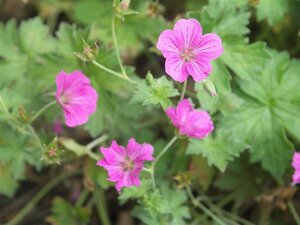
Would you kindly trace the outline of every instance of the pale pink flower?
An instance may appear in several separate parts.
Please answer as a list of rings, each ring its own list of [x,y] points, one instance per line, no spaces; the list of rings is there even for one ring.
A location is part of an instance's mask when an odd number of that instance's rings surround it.
[[[128,142],[127,147],[119,146],[116,141],[112,141],[111,147],[107,148],[100,148],[101,153],[103,154],[104,158],[98,161],[97,165],[105,168],[108,172],[109,177],[108,180],[116,183],[116,188],[119,192],[122,187],[140,186],[139,174],[144,166],[144,161],[152,161],[155,159],[152,157],[154,149],[152,145],[146,143],[140,144],[137,143],[133,137]]]
[[[292,166],[295,170],[292,178],[292,182],[294,185],[300,183],[300,153],[296,152],[295,152],[293,156],[292,165]]]
[[[220,37],[213,33],[202,35],[202,28],[199,22],[195,19],[181,19],[176,22],[173,30],[165,30],[160,35],[157,43],[157,47],[166,59],[165,66],[166,73],[172,77],[175,80],[179,82],[184,82],[190,74],[195,81],[200,81],[206,78],[212,70],[211,61],[221,56],[223,52],[222,42]]]
[[[57,88],[56,93],[56,99],[58,103],[62,106],[64,112],[65,120],[67,126],[72,127],[84,124],[88,121],[88,117],[96,111],[97,107],[98,95],[96,91],[91,85],[90,80],[80,71],[74,71],[68,74],[62,71],[56,76],[56,84]]]
[[[176,108],[170,106],[166,111],[167,116],[170,118],[174,126],[178,128],[180,134],[189,137],[198,139],[202,139],[209,135],[213,131],[214,127],[213,123],[209,114],[205,111],[195,110],[191,104],[188,99],[181,100]]]

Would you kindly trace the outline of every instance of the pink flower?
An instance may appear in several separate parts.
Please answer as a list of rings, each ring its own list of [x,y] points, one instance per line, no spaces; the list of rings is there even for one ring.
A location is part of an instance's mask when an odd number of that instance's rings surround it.
[[[218,35],[211,33],[202,35],[202,28],[199,22],[195,19],[179,19],[175,25],[173,30],[165,30],[160,35],[157,43],[157,47],[166,59],[165,65],[166,73],[172,77],[175,80],[179,82],[184,82],[190,74],[195,81],[200,81],[206,78],[212,70],[211,61],[221,56],[223,52],[222,41]]]
[[[97,108],[97,104],[98,96],[96,91],[91,85],[90,80],[80,71],[73,71],[69,75],[62,70],[56,77],[56,84],[57,88],[56,93],[56,98],[57,102],[61,105],[64,111],[65,120],[67,126],[72,127],[84,124],[88,121],[88,117],[95,112]]]
[[[133,137],[128,142],[127,147],[119,146],[116,141],[112,141],[111,147],[107,148],[100,148],[101,151],[104,157],[103,159],[98,161],[97,165],[105,168],[108,172],[109,177],[108,180],[116,183],[116,188],[119,192],[122,187],[138,186],[140,185],[139,174],[144,166],[144,161],[153,161],[154,159],[152,156],[154,149],[152,145],[146,143],[140,144],[137,143]]]
[[[198,139],[202,139],[209,135],[213,131],[214,127],[213,123],[209,114],[205,111],[195,110],[191,104],[188,99],[181,100],[176,108],[170,106],[166,111],[167,116],[170,118],[174,126],[178,128],[181,135],[184,135],[189,137]]]
[[[294,174],[293,175],[292,182],[294,185],[298,183],[300,183],[300,153],[296,152],[295,152],[293,156],[292,165],[292,166],[295,170]]]

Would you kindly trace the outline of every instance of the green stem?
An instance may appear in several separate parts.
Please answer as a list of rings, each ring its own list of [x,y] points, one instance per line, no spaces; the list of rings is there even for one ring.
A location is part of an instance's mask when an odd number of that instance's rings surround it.
[[[81,192],[81,193],[75,204],[76,207],[81,207],[83,205],[87,198],[89,194],[89,191],[85,189]]]
[[[108,135],[106,134],[103,135],[89,143],[86,147],[88,150],[91,150],[98,145],[103,142],[107,140],[108,139]]]
[[[116,19],[115,14],[113,14],[112,19],[112,35],[114,44],[116,51],[117,57],[122,73],[123,77],[127,78],[128,77],[124,68],[123,64],[121,60],[120,53],[117,41],[115,27],[115,23]]]
[[[39,146],[43,153],[44,149],[44,147],[34,128],[29,124],[28,123],[28,127],[31,133],[36,140],[36,142],[37,142]]]
[[[187,81],[186,79],[183,85],[182,91],[180,99],[180,101],[183,100],[184,97],[186,92],[187,86]]]
[[[91,158],[97,161],[100,159],[98,155],[93,152],[92,153],[92,149],[98,145],[99,144],[103,142],[108,139],[108,135],[105,134],[94,140],[87,145],[86,146],[87,151],[86,154]]]
[[[35,120],[47,109],[53,105],[56,104],[56,101],[52,101],[50,102],[43,107],[36,113],[35,114],[30,120],[29,123],[30,124]]]
[[[126,77],[124,76],[120,73],[114,71],[106,67],[94,60],[93,59],[92,63],[99,68],[111,74],[127,81],[134,84],[135,82],[126,76]]]
[[[295,221],[297,224],[298,225],[300,225],[300,218],[296,210],[292,201],[290,199],[288,202],[288,207],[290,211],[293,216]]]
[[[65,173],[58,176],[53,179],[37,193],[17,215],[9,222],[5,225],[15,225],[21,222],[21,221],[36,205],[44,196],[48,194],[48,192],[56,186],[63,181],[68,177],[72,175],[75,175],[76,173],[71,174],[67,174]]]
[[[105,225],[110,225],[110,221],[108,216],[106,203],[103,191],[101,187],[98,187],[96,191],[95,192],[96,201],[96,206],[97,212],[101,221],[102,224]]]
[[[173,144],[178,138],[176,137],[178,136],[174,136],[170,141],[165,147],[159,154],[156,158],[156,159],[153,164],[153,168],[155,165],[158,161],[165,153]]]
[[[218,217],[214,215],[211,211],[198,201],[197,200],[192,193],[189,187],[187,185],[186,187],[187,193],[191,200],[192,200],[192,204],[196,207],[198,207],[200,209],[213,219],[217,224],[222,225],[227,225],[221,221]]]
[[[155,172],[155,166],[158,161],[164,154],[173,144],[177,139],[177,138],[178,137],[174,136],[165,147],[159,154],[156,158],[154,162],[153,162],[151,167],[148,169],[145,168],[144,170],[150,173],[153,187],[154,191],[156,189]]]

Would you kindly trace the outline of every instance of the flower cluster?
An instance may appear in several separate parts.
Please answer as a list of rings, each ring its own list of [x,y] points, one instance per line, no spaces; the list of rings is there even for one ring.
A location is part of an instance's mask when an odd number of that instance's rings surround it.
[[[295,170],[295,171],[292,178],[292,182],[294,185],[300,183],[300,153],[296,152],[295,152],[293,156],[292,165],[292,166]]]
[[[166,30],[161,33],[157,43],[157,47],[166,59],[165,66],[166,73],[179,82],[185,82],[190,74],[195,81],[203,81],[212,71],[211,61],[221,56],[223,50],[221,38],[215,34],[208,34],[202,35],[202,29],[200,23],[194,19],[180,19],[175,25],[173,30]],[[98,161],[97,165],[103,167],[108,171],[109,181],[116,182],[116,188],[119,192],[122,187],[139,186],[140,182],[139,175],[144,166],[144,161],[154,161],[153,154],[154,148],[148,143],[139,144],[131,137],[126,147],[120,146],[114,140],[109,148],[99,148],[104,158]],[[62,71],[56,76],[56,100],[63,109],[65,118],[66,125],[70,127],[78,126],[87,122],[90,115],[96,112],[97,106],[98,94],[92,86],[89,79],[80,71],[73,71],[70,75]],[[179,134],[192,138],[203,139],[213,131],[214,127],[211,118],[207,112],[194,109],[191,103],[187,99],[183,99],[179,103],[177,107],[171,107],[166,110],[166,114],[171,120],[174,126],[179,129]]]
[[[195,110],[191,104],[188,99],[181,100],[176,108],[170,106],[166,111],[167,116],[170,118],[174,126],[178,128],[180,134],[193,138],[199,139],[203,139],[213,131],[214,127],[213,123],[209,114],[205,111]]]

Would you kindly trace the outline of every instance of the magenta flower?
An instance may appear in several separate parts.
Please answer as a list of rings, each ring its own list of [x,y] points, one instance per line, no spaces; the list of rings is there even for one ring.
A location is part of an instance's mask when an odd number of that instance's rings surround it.
[[[90,80],[80,71],[72,71],[69,75],[62,70],[56,77],[56,84],[57,88],[56,93],[56,98],[57,102],[61,105],[64,111],[65,121],[67,126],[72,127],[84,124],[88,121],[88,117],[95,112],[97,108],[97,104],[98,96],[96,91],[91,85]]]
[[[170,106],[166,111],[167,116],[170,118],[174,126],[178,128],[181,135],[184,135],[189,137],[198,139],[202,139],[209,135],[213,131],[214,127],[213,123],[209,114],[205,111],[195,110],[191,104],[188,99],[181,100],[176,108]]]
[[[144,161],[153,161],[154,159],[152,156],[154,149],[152,145],[146,143],[140,144],[137,143],[133,137],[128,142],[127,147],[119,146],[116,141],[112,141],[111,147],[107,148],[100,148],[101,151],[104,157],[103,159],[98,161],[97,165],[105,168],[108,172],[109,177],[108,180],[116,183],[116,188],[119,192],[122,187],[140,186],[139,174],[144,166]]]
[[[166,73],[169,75],[175,80],[179,82],[184,82],[190,74],[195,81],[200,81],[206,78],[212,70],[211,61],[221,56],[223,52],[222,41],[218,35],[211,33],[202,35],[202,28],[199,22],[195,19],[181,19],[176,22],[173,30],[165,30],[160,35],[157,43],[157,47],[166,59],[165,65]]]
[[[294,185],[300,183],[300,153],[296,152],[295,152],[293,156],[292,165],[292,166],[295,170],[294,174],[293,175],[292,182]]]

